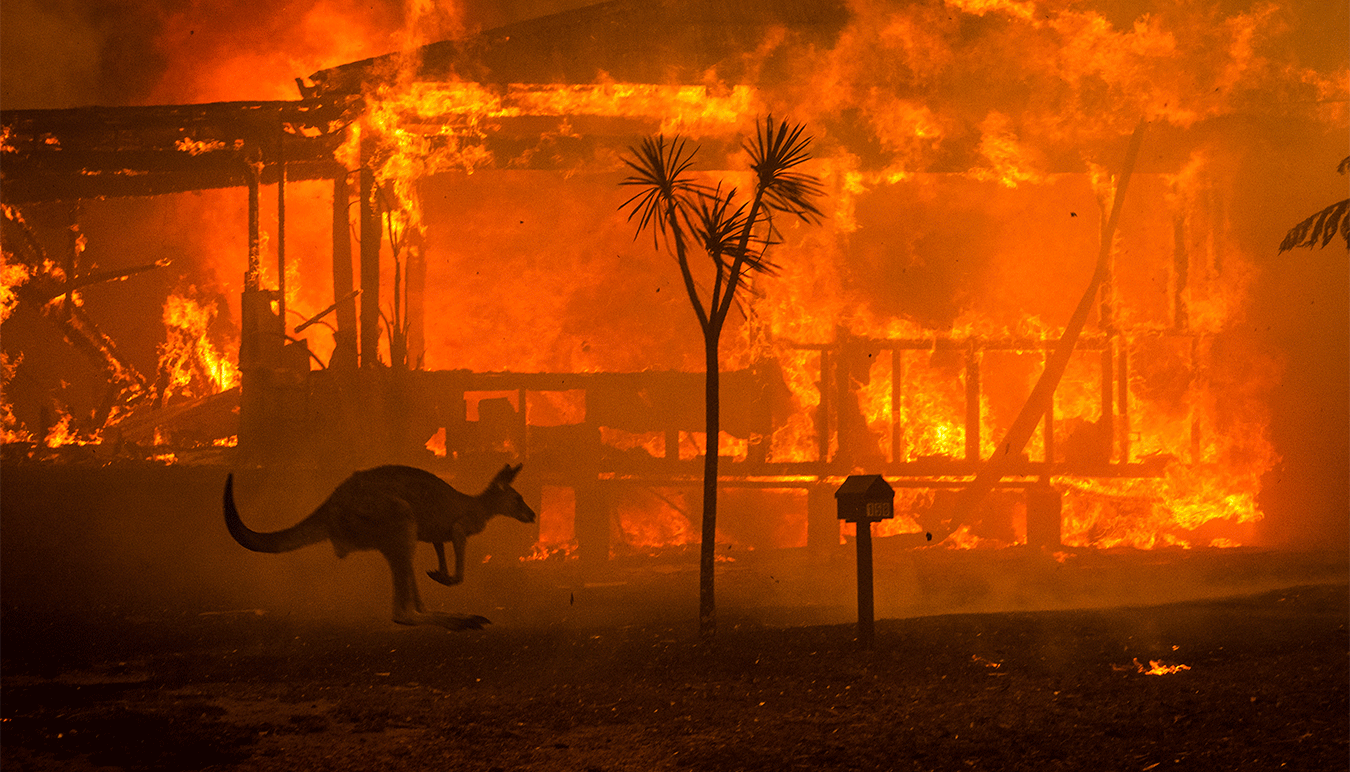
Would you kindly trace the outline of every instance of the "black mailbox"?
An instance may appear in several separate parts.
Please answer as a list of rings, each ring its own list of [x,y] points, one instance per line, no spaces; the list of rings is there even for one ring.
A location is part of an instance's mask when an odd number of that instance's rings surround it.
[[[873,522],[894,517],[894,490],[881,475],[853,475],[848,477],[836,492],[838,519],[850,522]]]

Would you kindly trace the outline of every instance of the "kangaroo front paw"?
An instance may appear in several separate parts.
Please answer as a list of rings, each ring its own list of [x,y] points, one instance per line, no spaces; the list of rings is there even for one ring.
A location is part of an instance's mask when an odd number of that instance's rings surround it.
[[[439,571],[427,571],[427,575],[432,580],[447,586],[452,586],[461,583],[462,579],[452,576],[445,572]]]

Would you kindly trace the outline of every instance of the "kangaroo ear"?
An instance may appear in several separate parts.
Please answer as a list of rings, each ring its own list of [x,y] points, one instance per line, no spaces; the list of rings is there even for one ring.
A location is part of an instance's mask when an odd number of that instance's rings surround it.
[[[494,483],[503,486],[510,485],[524,464],[513,467],[507,463],[497,474],[494,479]]]

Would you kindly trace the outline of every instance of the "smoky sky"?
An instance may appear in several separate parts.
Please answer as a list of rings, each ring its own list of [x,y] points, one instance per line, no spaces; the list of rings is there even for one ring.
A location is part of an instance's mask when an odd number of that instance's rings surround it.
[[[113,106],[231,100],[299,98],[290,80],[322,69],[399,49],[409,15],[402,0],[323,0],[316,2],[257,3],[238,0],[7,0],[0,8],[0,109],[52,109],[86,106]],[[421,20],[423,40],[450,38],[586,5],[585,0],[478,0],[474,2],[441,3]],[[256,65],[259,81],[253,85],[236,70]]]

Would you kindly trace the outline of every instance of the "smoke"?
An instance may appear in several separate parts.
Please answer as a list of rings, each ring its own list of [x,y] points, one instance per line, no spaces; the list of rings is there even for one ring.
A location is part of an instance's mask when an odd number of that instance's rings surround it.
[[[323,0],[311,3],[258,3],[245,0],[15,0],[0,7],[0,105],[5,109],[54,109],[67,107],[205,103],[219,101],[287,100],[299,98],[294,79],[330,67],[589,4],[586,0],[518,0],[506,3],[483,0]]]

